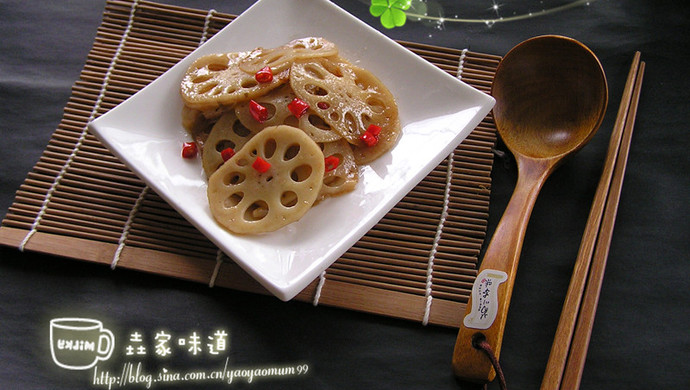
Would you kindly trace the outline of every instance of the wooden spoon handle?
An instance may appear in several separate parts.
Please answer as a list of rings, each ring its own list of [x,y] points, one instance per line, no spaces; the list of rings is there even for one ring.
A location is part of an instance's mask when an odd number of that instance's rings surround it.
[[[544,182],[553,169],[553,163],[547,160],[518,159],[518,179],[515,189],[486,251],[473,286],[471,297],[466,307],[465,315],[459,329],[452,360],[453,370],[456,376],[467,381],[485,383],[494,379],[496,373],[490,360],[483,351],[474,347],[473,342],[478,337],[486,339],[498,359],[500,352],[509,305],[525,232],[536,198]]]

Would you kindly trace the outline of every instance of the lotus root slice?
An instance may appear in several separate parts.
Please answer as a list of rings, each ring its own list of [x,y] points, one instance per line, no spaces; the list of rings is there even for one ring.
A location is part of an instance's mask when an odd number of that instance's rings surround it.
[[[254,234],[274,231],[303,217],[316,201],[322,187],[325,168],[324,156],[319,146],[303,131],[291,126],[282,125],[266,128],[256,135],[240,150],[211,175],[208,184],[208,197],[211,213],[218,222],[230,231],[239,234]],[[261,173],[251,166],[258,156],[270,164],[268,171]]]

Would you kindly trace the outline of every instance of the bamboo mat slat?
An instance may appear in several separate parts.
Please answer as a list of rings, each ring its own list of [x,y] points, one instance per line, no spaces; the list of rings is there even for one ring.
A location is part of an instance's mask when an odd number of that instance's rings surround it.
[[[87,123],[116,106],[152,81],[233,20],[234,15],[144,1],[108,0],[101,23],[79,79],[74,84],[62,118],[41,157],[18,190],[0,228],[0,244],[20,249],[189,280],[219,288],[227,288],[263,294],[267,292],[122,164],[86,129]],[[476,274],[478,257],[486,236],[494,145],[496,141],[495,125],[489,114],[459,146],[355,245],[297,296],[294,300],[451,327],[459,325]],[[485,92],[489,92],[500,57],[476,52],[400,41],[401,45],[450,74]]]

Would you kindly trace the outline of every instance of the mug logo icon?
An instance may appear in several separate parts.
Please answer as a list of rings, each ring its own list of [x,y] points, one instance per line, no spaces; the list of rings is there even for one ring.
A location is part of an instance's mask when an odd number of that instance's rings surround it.
[[[111,331],[103,327],[102,321],[86,318],[58,318],[50,320],[50,344],[53,361],[62,368],[73,370],[83,370],[92,368],[97,362],[109,359],[113,351],[115,342]]]

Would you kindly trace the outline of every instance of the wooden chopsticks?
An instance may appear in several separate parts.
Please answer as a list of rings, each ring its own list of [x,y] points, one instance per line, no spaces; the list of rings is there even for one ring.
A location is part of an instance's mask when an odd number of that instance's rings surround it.
[[[601,177],[595,195],[571,278],[541,387],[542,390],[569,389],[579,388],[608,255],[626,166],[644,71],[645,63],[640,61],[641,53],[636,51],[628,76],[609,145]]]

